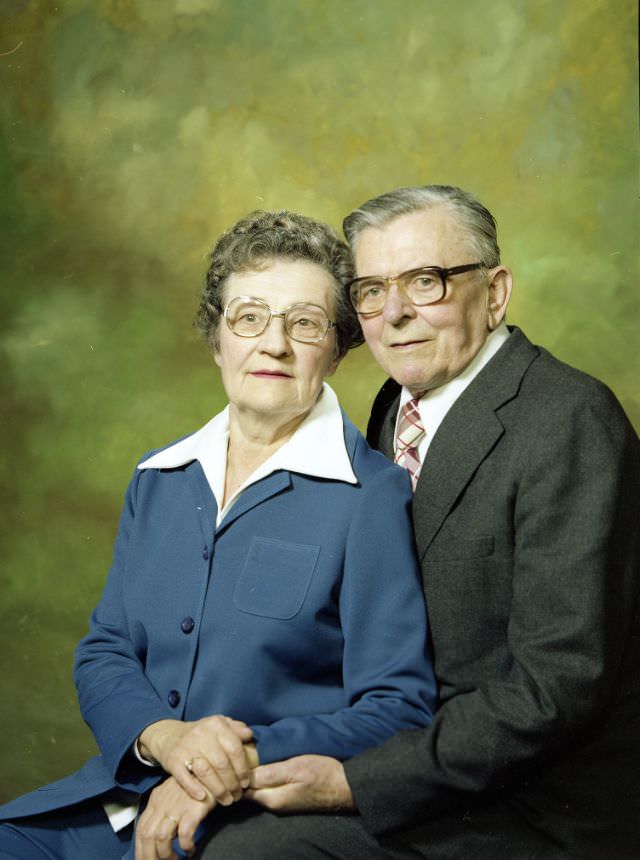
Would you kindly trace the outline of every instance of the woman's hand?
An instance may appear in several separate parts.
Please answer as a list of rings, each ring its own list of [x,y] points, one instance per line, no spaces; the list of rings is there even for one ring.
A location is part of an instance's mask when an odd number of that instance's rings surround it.
[[[243,789],[249,785],[249,770],[258,764],[255,746],[250,743],[252,736],[251,730],[245,723],[223,716],[210,716],[194,722],[185,722],[174,720],[162,720],[148,726],[139,737],[140,750],[144,756],[152,759],[159,763],[165,771],[173,776],[181,788],[194,800],[202,802],[210,798],[224,807],[241,798]]]
[[[217,804],[209,795],[204,801],[196,801],[185,792],[173,777],[169,778],[152,790],[147,806],[137,822],[135,834],[135,860],[176,860],[177,856],[172,847],[172,840],[177,834],[181,848],[189,855],[195,850],[194,835],[199,824]]]

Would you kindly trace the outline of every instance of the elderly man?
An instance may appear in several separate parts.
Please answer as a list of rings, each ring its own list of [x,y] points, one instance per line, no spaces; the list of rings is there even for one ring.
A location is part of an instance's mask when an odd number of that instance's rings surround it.
[[[427,858],[433,860],[554,860],[562,858],[629,860],[640,857],[640,665],[638,497],[640,470],[639,440],[612,393],[601,383],[560,362],[504,321],[512,286],[510,269],[501,266],[494,218],[473,196],[455,187],[431,186],[396,190],[369,201],[345,219],[345,232],[355,254],[358,277],[349,287],[370,350],[391,378],[376,398],[369,427],[370,442],[408,468],[415,488],[414,524],[428,606],[441,699],[440,710],[430,727],[406,732],[344,763],[309,755],[256,769],[250,796],[267,811],[237,806],[205,850],[204,857],[247,858]],[[335,814],[284,816],[271,813],[330,811]]]

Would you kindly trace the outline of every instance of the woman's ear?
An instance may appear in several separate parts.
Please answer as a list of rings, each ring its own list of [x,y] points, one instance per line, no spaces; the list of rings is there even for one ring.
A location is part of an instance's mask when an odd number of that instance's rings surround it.
[[[221,361],[219,347],[219,331],[217,326],[214,331],[209,334],[209,347],[215,363],[219,368],[221,365]]]
[[[343,358],[345,354],[338,354],[336,345],[336,354],[334,357],[325,374],[325,378],[333,375]]]
[[[495,330],[505,317],[506,312],[512,289],[512,275],[510,269],[504,266],[498,266],[488,271],[487,306],[487,324],[490,331]]]

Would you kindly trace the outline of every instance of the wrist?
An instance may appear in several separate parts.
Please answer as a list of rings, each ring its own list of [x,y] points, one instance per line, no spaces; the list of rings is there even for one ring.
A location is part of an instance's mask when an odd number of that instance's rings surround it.
[[[341,811],[355,811],[357,808],[354,797],[347,779],[345,770],[342,762],[338,762],[338,778],[335,784],[335,790],[336,794],[335,801],[335,809]]]
[[[167,719],[155,722],[146,727],[139,735],[137,741],[137,750],[142,758],[157,765],[162,765],[165,757],[167,743],[172,735],[172,730],[178,721]]]
[[[146,750],[146,756],[143,751],[143,747],[140,741],[140,736],[134,742],[132,746],[132,752],[136,759],[143,764],[149,767],[158,767],[159,763],[153,758],[151,756],[148,750]]]

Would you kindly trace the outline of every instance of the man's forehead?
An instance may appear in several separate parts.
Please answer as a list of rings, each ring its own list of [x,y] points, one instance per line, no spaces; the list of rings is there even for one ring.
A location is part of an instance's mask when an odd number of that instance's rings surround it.
[[[448,211],[439,206],[430,209],[400,215],[378,227],[366,227],[359,236],[354,250],[358,274],[395,273],[418,266],[431,264],[445,266],[459,263],[451,260],[468,244],[465,232]]]

